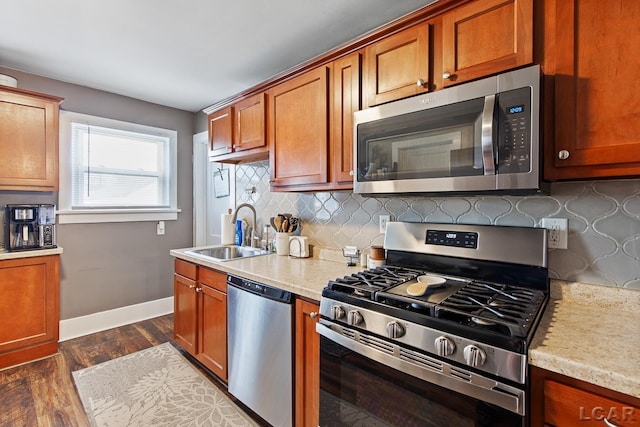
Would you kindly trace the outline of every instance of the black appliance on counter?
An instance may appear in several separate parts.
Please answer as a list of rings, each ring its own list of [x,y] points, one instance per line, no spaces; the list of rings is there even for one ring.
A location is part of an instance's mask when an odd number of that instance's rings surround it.
[[[11,251],[18,251],[57,248],[56,244],[55,205],[49,204],[9,204],[4,206],[4,236],[5,240],[4,245],[6,250]]]
[[[393,426],[528,426],[529,388],[527,351],[549,296],[546,230],[537,228],[449,224],[390,222],[387,228],[384,244],[387,254],[387,265],[330,281],[322,294],[317,330],[321,336],[320,375],[320,426],[364,425]]]

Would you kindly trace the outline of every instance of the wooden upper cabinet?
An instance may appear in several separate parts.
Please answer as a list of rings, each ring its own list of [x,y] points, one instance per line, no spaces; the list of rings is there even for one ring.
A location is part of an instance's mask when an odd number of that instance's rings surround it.
[[[442,73],[443,85],[446,86],[472,80],[528,64],[533,63],[533,0],[478,0],[454,9],[442,15]]]
[[[544,55],[544,69],[548,91],[546,109],[554,115],[549,118],[545,142],[545,178],[549,180],[636,176],[640,175],[640,102],[637,92],[637,77],[640,60],[637,54],[640,49],[640,33],[637,28],[640,15],[640,2],[619,0],[604,2],[592,0],[546,0],[545,4]]]
[[[210,114],[208,117],[209,156],[212,157],[224,154],[231,153],[233,148],[233,107],[228,107]]]
[[[367,107],[373,106],[429,91],[431,83],[430,74],[430,24],[420,24],[383,39],[367,47],[364,54],[366,71],[365,94]]]
[[[0,86],[0,190],[37,191],[58,191],[58,144],[59,122],[59,106],[63,98],[56,97],[20,89]]]
[[[234,144],[234,151],[242,151],[266,146],[266,96],[263,92],[238,102],[234,104],[236,119],[236,131],[233,138]]]
[[[208,116],[209,122],[209,142],[210,146],[209,155],[210,159],[217,162],[230,163],[250,162],[267,159],[269,155],[266,136],[266,93],[260,93],[238,101],[233,105],[212,113]]]
[[[331,124],[332,136],[332,156],[332,181],[336,183],[336,188],[353,188],[353,160],[354,142],[353,113],[360,110],[361,102],[360,73],[361,63],[361,53],[356,53],[337,60],[333,64],[333,119]]]
[[[268,110],[271,182],[272,191],[287,191],[287,186],[301,186],[328,183],[329,121],[330,116],[329,83],[331,67],[327,65],[319,67],[278,85],[270,89],[270,102]]]

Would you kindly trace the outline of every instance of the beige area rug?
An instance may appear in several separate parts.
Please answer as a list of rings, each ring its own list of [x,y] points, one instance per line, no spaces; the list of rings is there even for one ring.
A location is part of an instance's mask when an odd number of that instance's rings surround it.
[[[92,426],[98,427],[149,426],[257,426],[254,422],[246,415],[220,390],[169,343],[163,344],[77,371],[72,373],[84,407]]]

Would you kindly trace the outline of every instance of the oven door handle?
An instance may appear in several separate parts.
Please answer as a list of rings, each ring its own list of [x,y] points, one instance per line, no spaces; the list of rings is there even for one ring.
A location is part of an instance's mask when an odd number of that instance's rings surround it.
[[[495,405],[520,415],[525,415],[525,391],[462,369],[436,359],[432,359],[431,366],[426,363],[412,362],[412,355],[410,350],[401,350],[396,344],[386,343],[387,351],[363,344],[360,340],[361,335],[358,331],[348,330],[354,335],[353,339],[344,335],[332,329],[334,325],[322,319],[316,325],[316,330],[319,334],[332,341],[363,356],[389,367],[437,385]],[[381,341],[374,337],[369,337],[368,341]],[[346,329],[341,326],[335,325],[335,328]],[[404,352],[405,356],[400,355]]]
[[[484,107],[482,114],[481,143],[484,171],[484,175],[495,175],[496,173],[494,151],[494,117],[495,95],[489,95],[485,97]]]

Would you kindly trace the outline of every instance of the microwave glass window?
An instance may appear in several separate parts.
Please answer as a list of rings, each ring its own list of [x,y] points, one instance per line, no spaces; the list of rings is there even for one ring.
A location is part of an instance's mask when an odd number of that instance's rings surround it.
[[[407,114],[400,118],[396,117],[392,121],[384,119],[360,125],[358,131],[358,179],[362,181],[400,180],[442,177],[483,175],[484,171],[482,160],[481,137],[481,116],[484,100],[480,98],[434,109]]]

